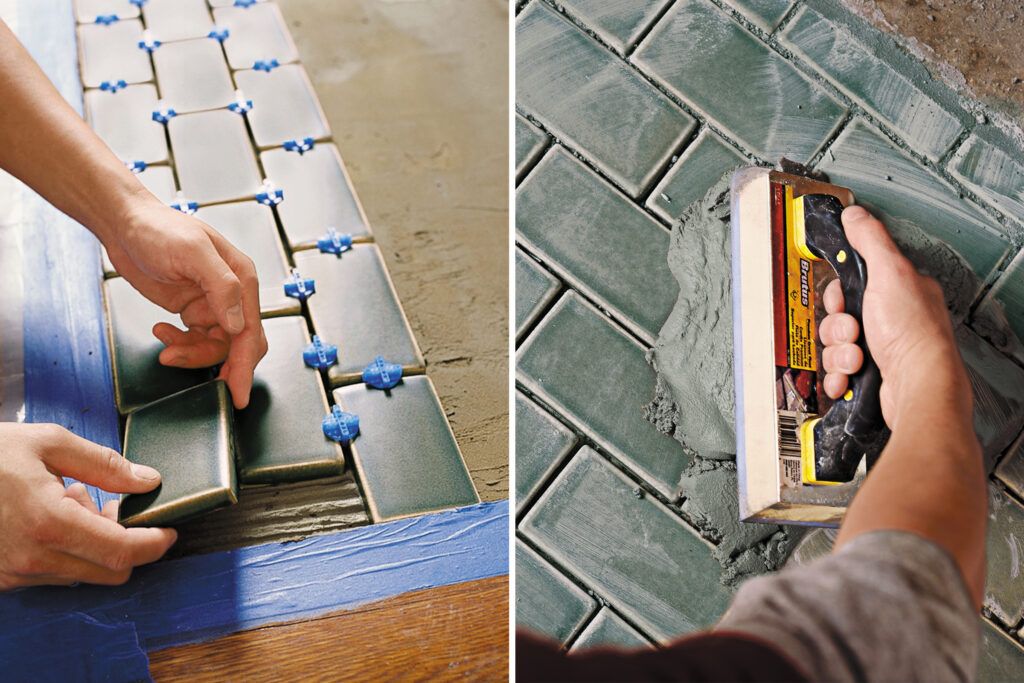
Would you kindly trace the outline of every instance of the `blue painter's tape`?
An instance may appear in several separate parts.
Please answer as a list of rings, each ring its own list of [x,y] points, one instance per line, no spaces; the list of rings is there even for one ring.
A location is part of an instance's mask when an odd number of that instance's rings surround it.
[[[35,672],[27,667],[50,667],[54,659],[37,654],[50,651],[52,642],[62,642],[61,657],[80,658],[93,644],[94,630],[80,628],[87,618],[104,625],[122,625],[133,629],[143,650],[151,650],[197,642],[271,623],[307,619],[413,591],[508,574],[508,500],[306,538],[299,542],[268,544],[162,562],[137,569],[128,585],[117,587],[81,586],[74,588],[46,587],[27,589],[0,596],[0,623],[6,632],[0,638],[0,660],[16,680]]]

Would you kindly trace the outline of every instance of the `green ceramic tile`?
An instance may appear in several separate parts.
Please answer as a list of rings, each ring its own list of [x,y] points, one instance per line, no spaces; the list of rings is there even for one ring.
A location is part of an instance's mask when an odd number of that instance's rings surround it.
[[[261,153],[260,158],[267,175],[276,185],[284,190],[284,201],[276,207],[292,249],[312,247],[332,226],[337,232],[350,234],[357,238],[366,238],[372,233],[335,144],[316,144],[314,149],[301,155],[296,152],[277,149]]]
[[[323,435],[321,423],[329,408],[326,394],[318,371],[305,365],[301,352],[310,342],[305,320],[301,317],[291,316],[266,320],[263,324],[268,343],[268,352],[256,369],[249,406],[235,415],[238,453],[238,475],[242,484],[265,484],[312,479],[340,475],[344,469],[344,456],[340,446]]]
[[[1024,434],[1022,434],[1008,450],[996,469],[995,474],[1001,482],[1005,484],[1007,488],[1019,497],[1024,499]]]
[[[147,300],[122,278],[115,278],[104,281],[105,301],[110,337],[115,395],[118,410],[124,414],[169,395],[201,383],[211,378],[208,370],[189,370],[164,366],[159,363],[158,356],[165,346],[151,334],[153,326],[158,322],[168,322],[182,329],[181,318],[166,311]]]
[[[678,285],[668,266],[669,232],[569,154],[558,147],[547,154],[527,180],[518,188],[516,196],[516,234],[519,241],[562,277],[591,296],[648,342],[652,342],[677,301]]]
[[[563,0],[561,6],[578,21],[594,32],[605,42],[622,55],[636,42],[647,28],[660,14],[671,0],[649,0],[645,2],[636,2],[636,0]]]
[[[253,103],[253,108],[247,116],[256,144],[261,148],[280,146],[288,140],[301,141],[307,137],[323,141],[331,136],[330,128],[308,76],[301,65],[282,65],[269,72],[253,70],[238,71],[235,75],[235,83]]]
[[[224,381],[216,380],[173,395],[139,409],[129,416],[125,428],[124,456],[129,460],[156,468],[161,474],[161,484],[155,491],[143,494],[123,495],[120,509],[120,522],[127,526],[168,526],[237,502],[237,488],[235,472],[235,445],[230,394]]]
[[[774,30],[792,4],[791,0],[724,0],[726,4],[731,5],[753,23],[762,29],[769,32]]]
[[[985,301],[998,304],[1009,325],[1019,338],[1024,339],[1024,251],[1020,251],[997,280],[987,296]]]
[[[155,86],[147,84],[129,86],[116,92],[103,91],[98,89],[88,90],[84,93],[85,116],[91,127],[110,148],[118,158],[126,162],[142,161],[148,164],[168,161],[168,150],[163,126],[152,120],[152,113],[157,106],[157,92]]]
[[[576,445],[577,439],[574,433],[521,392],[517,391],[515,401],[516,431],[515,478],[517,511],[521,511],[533,495],[541,481],[557,468]]]
[[[130,84],[153,80],[153,75],[148,53],[138,47],[143,31],[141,22],[137,19],[115,21],[109,25],[95,24],[84,24],[77,27],[80,73],[83,84],[88,88],[99,87],[105,81],[115,82],[123,80]]]
[[[720,582],[721,564],[714,558],[712,546],[697,535],[676,514],[650,496],[636,497],[634,483],[590,448],[582,448],[523,520],[520,529],[533,543],[592,588],[622,614],[650,634],[663,641],[694,630],[709,627],[722,615],[732,594]]]
[[[558,279],[545,270],[534,260],[520,249],[516,247],[515,266],[516,297],[515,305],[515,320],[517,337],[532,323],[543,308],[556,296],[560,286]]]
[[[644,40],[632,57],[635,63],[762,158],[774,162],[784,156],[800,162],[808,160],[834,130],[845,113],[845,108],[785,60],[707,0],[684,0],[675,5]]]
[[[522,116],[517,113],[515,127],[515,145],[516,173],[517,181],[521,179],[524,171],[536,158],[546,146],[548,139],[546,134]]]
[[[857,119],[848,126],[831,146],[818,166],[829,175],[832,182],[850,188],[858,202],[873,211],[898,238],[908,222],[930,235],[949,244],[970,266],[982,281],[988,276],[1008,252],[1010,241],[1001,233],[998,225],[973,205],[961,198],[956,189],[900,150],[865,122]]]
[[[127,0],[74,0],[75,19],[80,23],[94,23],[97,16],[104,16],[115,15],[122,19],[134,18],[139,16],[139,8]]]
[[[180,115],[171,119],[168,125],[170,139],[182,192],[190,199],[200,204],[253,198],[260,189],[262,181],[243,118],[227,109]]]
[[[688,205],[704,196],[710,187],[729,170],[749,163],[738,151],[709,129],[705,129],[686,149],[651,193],[646,202],[647,207],[667,221],[675,222]]]
[[[805,59],[807,64],[835,82],[842,91],[870,112],[884,121],[917,151],[937,161],[960,134],[964,127],[957,118],[858,40],[853,34],[807,7],[802,7],[781,35],[783,44]]]
[[[536,2],[521,11],[516,22],[516,82],[517,105],[543,123],[547,129],[600,166],[632,196],[637,196],[649,185],[694,128],[693,119],[616,57],[545,4]]]
[[[143,6],[143,17],[147,27],[155,38],[166,43],[170,41],[178,41],[191,38],[205,38],[213,27],[209,10],[205,0],[147,0]]]
[[[641,634],[607,607],[603,607],[596,616],[587,626],[574,643],[571,649],[574,653],[596,647],[609,646],[629,649],[640,648],[652,649],[651,643]]]
[[[377,522],[479,503],[479,499],[432,383],[426,376],[405,377],[394,389],[384,391],[357,384],[334,390],[334,399],[343,410],[359,416],[360,432],[350,446],[351,457],[357,469],[372,517]]]
[[[217,41],[206,37],[163,45],[153,53],[154,66],[164,102],[180,114],[225,107],[235,100],[235,88],[220,45]]]
[[[277,59],[281,64],[298,61],[298,53],[284,20],[276,4],[267,2],[255,4],[246,8],[234,7],[217,8],[213,10],[213,18],[218,27],[229,29],[230,34],[224,45],[228,60],[233,69],[244,69],[253,67],[255,61]]]
[[[195,214],[197,218],[212,226],[234,245],[253,260],[260,285],[259,290],[262,315],[298,314],[302,308],[297,300],[284,296],[283,283],[290,273],[287,259],[277,229],[271,209],[255,202],[244,202],[203,207]]]
[[[986,549],[987,568],[984,605],[1005,627],[1015,627],[1024,617],[1024,581],[1020,581],[1020,562],[1024,549],[1024,508],[994,485],[990,484],[987,540]]]
[[[640,345],[611,325],[604,316],[572,291],[563,297],[517,351],[517,380],[546,403],[569,418],[594,438],[596,442],[626,464],[668,497],[677,495],[681,472],[691,461],[677,441],[657,431],[643,416],[643,408],[652,398],[656,376],[645,360],[645,351]]]
[[[538,634],[542,634],[563,643],[571,637],[597,607],[596,601],[523,543],[516,539],[516,576],[515,609],[516,626]]]
[[[981,619],[981,646],[980,650],[977,680],[981,683],[1003,683],[1024,680],[1024,646],[995,627],[986,620]]]
[[[296,267],[301,275],[315,279],[317,292],[307,302],[316,333],[325,341],[338,345],[338,363],[331,367],[328,374],[334,385],[360,381],[362,370],[379,355],[388,361],[402,365],[407,373],[423,372],[424,360],[400,304],[378,248],[374,245],[357,244],[340,258],[315,251],[296,252],[294,256]]]
[[[949,169],[952,174],[994,205],[1020,222],[1024,224],[1024,165],[1019,154],[1001,148],[972,134],[957,151],[949,162]]]

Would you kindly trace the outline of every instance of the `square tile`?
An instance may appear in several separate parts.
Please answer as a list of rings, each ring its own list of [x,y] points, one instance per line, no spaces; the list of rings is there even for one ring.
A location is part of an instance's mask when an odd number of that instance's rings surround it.
[[[559,300],[551,311],[520,347],[516,356],[516,379],[527,389],[590,435],[599,444],[669,498],[677,496],[682,472],[690,464],[690,457],[674,439],[660,432],[643,417],[643,409],[653,396],[655,374],[645,359],[645,349],[611,324],[605,316],[572,291]]]
[[[139,16],[139,8],[127,0],[74,0],[74,9],[77,22],[92,24],[98,16],[104,16],[115,15],[122,19],[134,18]]]
[[[1015,628],[1024,616],[1024,583],[1020,579],[1020,557],[1024,549],[1024,541],[1018,535],[1024,527],[1024,508],[994,485],[990,485],[986,556],[987,566],[984,605],[1006,627]]]
[[[133,85],[115,92],[94,89],[84,92],[85,118],[100,138],[104,140],[118,158],[126,162],[142,161],[148,164],[168,161],[168,151],[164,129],[161,124],[152,120],[152,113],[157,107],[157,92],[155,86],[149,84]]]
[[[180,114],[224,107],[235,100],[235,89],[220,44],[208,37],[165,44],[153,53],[154,66],[164,101]]]
[[[259,288],[261,311],[263,315],[299,314],[301,310],[300,302],[284,295],[283,284],[290,272],[288,263],[271,209],[255,202],[244,202],[203,207],[197,211],[196,217],[210,225],[235,246],[253,260],[259,281]]]
[[[226,383],[214,380],[143,407],[129,415],[125,429],[124,455],[129,461],[155,467],[161,474],[161,484],[154,492],[123,495],[118,520],[126,526],[168,526],[237,502],[237,487],[235,473],[235,442],[233,433],[231,401]]]
[[[521,541],[517,538],[515,556],[516,572],[515,611],[516,627],[550,637],[563,644],[578,630],[598,605],[595,599],[567,578]]]
[[[298,53],[279,9],[275,3],[266,2],[255,4],[246,8],[234,7],[214,8],[213,13],[214,21],[219,27],[228,29],[230,34],[224,45],[231,69],[251,69],[256,61],[277,59],[281,64],[298,61]]]
[[[330,409],[318,370],[305,366],[301,352],[310,342],[305,320],[299,317],[290,316],[265,320],[263,324],[268,343],[268,352],[256,369],[249,407],[235,413],[238,456],[238,475],[242,484],[265,484],[312,479],[339,475],[343,472],[345,461],[341,446],[325,437],[322,431],[321,422]]]
[[[573,653],[596,647],[615,647],[627,649],[642,648],[653,649],[651,643],[641,634],[607,607],[602,607],[600,611],[575,641],[571,649]]]
[[[597,0],[563,0],[562,4],[567,12],[578,21],[593,31],[619,54],[624,54],[660,15],[671,0],[648,0],[644,2]]]
[[[318,144],[305,154],[279,149],[262,152],[260,158],[266,173],[273,183],[284,190],[284,201],[276,207],[292,249],[315,247],[316,240],[325,235],[331,226],[339,233],[347,233],[356,238],[367,237],[372,233],[335,144]]]
[[[646,207],[670,223],[677,221],[685,209],[693,202],[703,197],[713,184],[729,170],[750,163],[738,151],[710,129],[704,129],[694,141],[690,143],[662,180],[656,186],[646,201]]]
[[[515,401],[516,430],[515,477],[516,512],[523,510],[540,483],[559,467],[578,442],[574,433],[521,392],[517,390]]]
[[[167,322],[183,328],[179,316],[168,312],[146,299],[121,277],[104,281],[105,302],[108,324],[115,395],[118,411],[124,415],[140,407],[210,379],[210,371],[203,369],[185,369],[163,366],[157,358],[165,346],[151,333],[156,322]]]
[[[175,116],[168,124],[170,139],[181,188],[186,197],[201,204],[253,198],[260,189],[262,181],[243,118],[227,109]]]
[[[424,360],[400,304],[378,248],[371,244],[356,244],[340,258],[313,250],[294,253],[296,267],[301,276],[315,279],[317,291],[307,302],[315,331],[324,341],[338,345],[338,362],[329,369],[328,375],[333,385],[361,381],[362,370],[379,355],[390,362],[402,365],[406,373],[423,372]]]
[[[528,326],[532,324],[540,313],[556,296],[560,287],[560,281],[545,270],[531,257],[517,247],[515,251],[515,283],[516,287],[515,314],[516,334],[518,338]]]
[[[254,70],[239,71],[235,73],[235,82],[249,100],[253,100],[253,108],[247,115],[257,146],[263,148],[280,146],[288,140],[301,141],[308,136],[318,141],[331,137],[331,131],[312,85],[303,67],[297,64],[281,66],[270,71]]]
[[[177,41],[192,38],[205,38],[213,26],[209,9],[204,0],[147,0],[143,7],[143,17],[147,27],[156,39],[164,42]]]
[[[336,389],[333,397],[342,410],[359,415],[360,431],[349,447],[352,459],[357,469],[372,517],[377,522],[479,503],[478,496],[431,381],[425,375],[405,378],[392,390],[382,391],[359,384]]]
[[[516,176],[517,182],[521,179],[526,169],[544,149],[548,142],[548,136],[536,126],[519,114],[516,114],[515,123],[515,144]]]
[[[142,23],[137,19],[118,20],[109,25],[95,24],[84,24],[77,27],[80,72],[83,84],[88,88],[98,88],[104,81],[115,82],[122,80],[129,84],[150,81],[153,75],[148,53],[137,46],[142,36]]]

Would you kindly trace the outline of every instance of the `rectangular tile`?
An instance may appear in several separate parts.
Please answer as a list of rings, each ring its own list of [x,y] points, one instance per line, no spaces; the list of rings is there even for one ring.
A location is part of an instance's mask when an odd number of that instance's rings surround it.
[[[560,465],[577,444],[577,438],[574,433],[521,392],[517,390],[515,401],[516,430],[515,477],[516,511],[521,511],[544,479]]]
[[[1016,627],[1024,616],[1024,583],[1020,579],[1020,558],[1024,550],[1024,538],[1020,537],[1024,524],[1024,508],[995,486],[990,484],[986,556],[987,568],[984,601],[983,605],[1006,627]]]
[[[276,207],[292,249],[312,247],[332,227],[339,233],[347,233],[356,238],[366,237],[372,234],[365,214],[352,186],[350,179],[335,144],[316,144],[312,150],[300,155],[296,152],[277,149],[261,153],[260,158],[267,176],[284,191],[284,201]]]
[[[338,363],[330,368],[328,373],[333,385],[360,381],[362,370],[379,355],[390,362],[402,365],[406,372],[422,372],[424,360],[403,312],[378,248],[371,244],[357,244],[340,257],[315,251],[296,252],[294,258],[297,270],[303,277],[314,278],[317,291],[307,302],[315,331],[326,342],[338,345]]]
[[[245,7],[222,7],[213,9],[213,18],[218,27],[228,29],[230,34],[224,45],[229,63],[233,69],[243,69],[252,68],[257,61],[277,59],[281,64],[298,61],[298,53],[279,9],[275,3],[264,2]]]
[[[289,266],[271,209],[255,202],[244,202],[203,207],[197,211],[196,217],[212,226],[234,245],[253,260],[260,285],[259,289],[261,310],[264,315],[298,314],[302,310],[298,300],[287,297],[284,293],[283,285],[290,272]]]
[[[324,436],[321,426],[323,418],[330,410],[319,372],[305,365],[302,352],[310,342],[305,320],[300,317],[289,316],[262,321],[268,344],[268,352],[257,367],[249,406],[235,415],[238,453],[238,476],[242,484],[265,484],[312,479],[340,475],[344,469],[344,455],[340,446]]]
[[[994,221],[960,196],[956,189],[902,151],[895,148],[892,143],[862,120],[855,119],[838,137],[820,163],[819,168],[829,174],[831,182],[850,188],[854,193],[859,204],[863,204],[883,220],[897,238],[905,234],[904,224],[912,224],[929,235],[946,243],[966,261],[983,282],[1009,251],[1010,242]]]
[[[275,68],[270,71],[256,70],[244,70],[235,73],[235,82],[249,100],[253,100],[253,108],[247,116],[256,144],[261,148],[280,146],[288,140],[302,141],[306,136],[318,141],[331,137],[330,128],[312,85],[303,67],[295,63]]]
[[[120,277],[104,281],[105,304],[109,331],[115,398],[119,412],[125,414],[161,398],[201,383],[210,378],[210,372],[204,369],[192,370],[168,367],[159,363],[158,357],[164,346],[151,332],[157,322],[167,322],[183,328],[179,317],[164,310],[143,297],[126,281]]]
[[[559,147],[554,147],[516,191],[516,235],[518,240],[560,276],[587,293],[648,342],[653,340],[677,301],[678,285],[668,266],[667,258],[670,236],[667,231],[582,164]]]
[[[359,416],[359,433],[348,448],[358,472],[371,514],[375,522],[475,504],[479,499],[432,383],[426,376],[405,377],[394,389],[384,391],[357,384],[334,390],[334,399],[341,409]]]
[[[983,139],[976,134],[972,134],[956,152],[949,162],[948,167],[952,175],[1020,223],[1024,225],[1024,165],[1018,152],[1010,151],[1010,146],[1002,147]]]
[[[105,81],[113,83],[122,80],[128,83],[139,83],[152,80],[153,75],[148,53],[138,47],[142,34],[142,23],[137,19],[118,20],[108,25],[100,24],[84,24],[77,27],[80,72],[83,84],[88,88],[99,87]]]
[[[995,470],[996,477],[1011,491],[1020,498],[1024,498],[1024,434],[1011,445]]]
[[[516,289],[515,314],[516,334],[518,338],[526,328],[533,323],[537,316],[558,293],[560,286],[559,280],[545,270],[533,259],[518,247],[515,251],[515,277]]]
[[[182,40],[192,38],[205,38],[212,28],[210,12],[205,0],[147,0],[143,6],[143,17],[147,27],[156,39],[165,42]]]
[[[918,152],[937,161],[964,129],[958,118],[924,92],[850,32],[808,7],[802,7],[784,31],[781,40],[784,45],[806,60],[807,64],[836,83],[841,90],[891,127]]]
[[[770,33],[774,30],[792,4],[791,0],[723,0],[726,4],[730,5],[742,14],[749,20],[763,30]]]
[[[543,3],[533,3],[520,13],[516,22],[516,83],[517,105],[542,122],[548,130],[595,162],[632,196],[638,196],[649,184],[694,128],[693,119],[616,57]]]
[[[670,0],[649,0],[645,2],[636,2],[636,0],[563,0],[562,7],[575,19],[593,31],[605,42],[620,54],[624,54],[640,37],[652,22],[658,17]]]
[[[598,606],[595,600],[517,538],[515,556],[516,572],[515,611],[516,627],[550,637],[563,644],[575,633]]]
[[[161,45],[153,54],[153,60],[163,99],[167,105],[172,107],[180,114],[224,107],[235,100],[235,88],[220,45],[215,39],[199,38]]]
[[[982,632],[977,679],[980,683],[1003,683],[1024,678],[1024,646],[1019,642],[1001,631],[992,625],[986,620],[982,618]]]
[[[148,164],[168,161],[168,150],[163,125],[152,120],[152,113],[157,107],[157,92],[155,86],[147,84],[129,86],[115,92],[94,89],[85,91],[84,96],[85,117],[94,131],[111,149],[118,158],[126,162],[142,161]]]
[[[590,622],[574,643],[571,649],[573,653],[596,647],[615,647],[628,649],[641,648],[653,649],[651,643],[641,634],[620,617],[607,607],[602,607],[595,618]]]
[[[657,431],[643,416],[643,408],[652,398],[655,379],[653,371],[646,361],[644,348],[611,325],[603,315],[573,292],[568,292],[556,305],[517,351],[517,381],[590,434],[596,442],[630,467],[666,496],[673,498],[677,495],[682,470],[690,463],[690,458],[677,441]]]
[[[516,114],[515,125],[515,142],[516,178],[518,183],[526,169],[544,149],[548,141],[548,136],[536,126],[519,114]]]
[[[731,592],[720,584],[721,566],[712,554],[713,549],[669,509],[651,497],[634,495],[635,484],[587,446],[578,452],[521,523],[520,530],[541,549],[580,578],[620,612],[654,636],[664,641],[694,630],[709,627],[722,615],[731,598]]]
[[[74,9],[77,22],[82,23],[94,23],[97,17],[115,15],[122,19],[134,18],[139,16],[139,8],[128,0],[74,0]]]
[[[705,129],[691,142],[651,193],[646,202],[646,207],[667,221],[675,222],[687,206],[704,196],[711,186],[729,170],[749,163],[738,151],[709,129]]]
[[[215,380],[173,395],[142,408],[129,415],[125,429],[124,455],[129,461],[155,467],[161,474],[161,485],[153,492],[122,496],[118,521],[127,526],[169,526],[237,502],[237,485],[235,475],[235,447],[231,403],[227,386],[223,381]]]
[[[675,5],[642,42],[632,59],[641,68],[765,160],[776,162],[783,156],[802,162],[807,161],[833,132],[845,113],[845,108],[781,57],[707,0],[685,0]]]
[[[227,109],[175,116],[168,124],[171,145],[182,191],[188,199],[201,203],[206,203],[253,198],[260,188],[262,181],[243,118]]]

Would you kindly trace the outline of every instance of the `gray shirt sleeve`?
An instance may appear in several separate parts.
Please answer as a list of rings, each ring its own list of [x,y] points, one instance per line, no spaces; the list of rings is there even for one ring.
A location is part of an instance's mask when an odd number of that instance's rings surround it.
[[[770,642],[786,654],[815,681],[966,681],[975,680],[980,638],[979,620],[957,566],[946,551],[929,541],[908,532],[882,531],[859,536],[836,553],[805,566],[789,567],[777,574],[753,579],[744,584],[715,630],[744,632]]]

